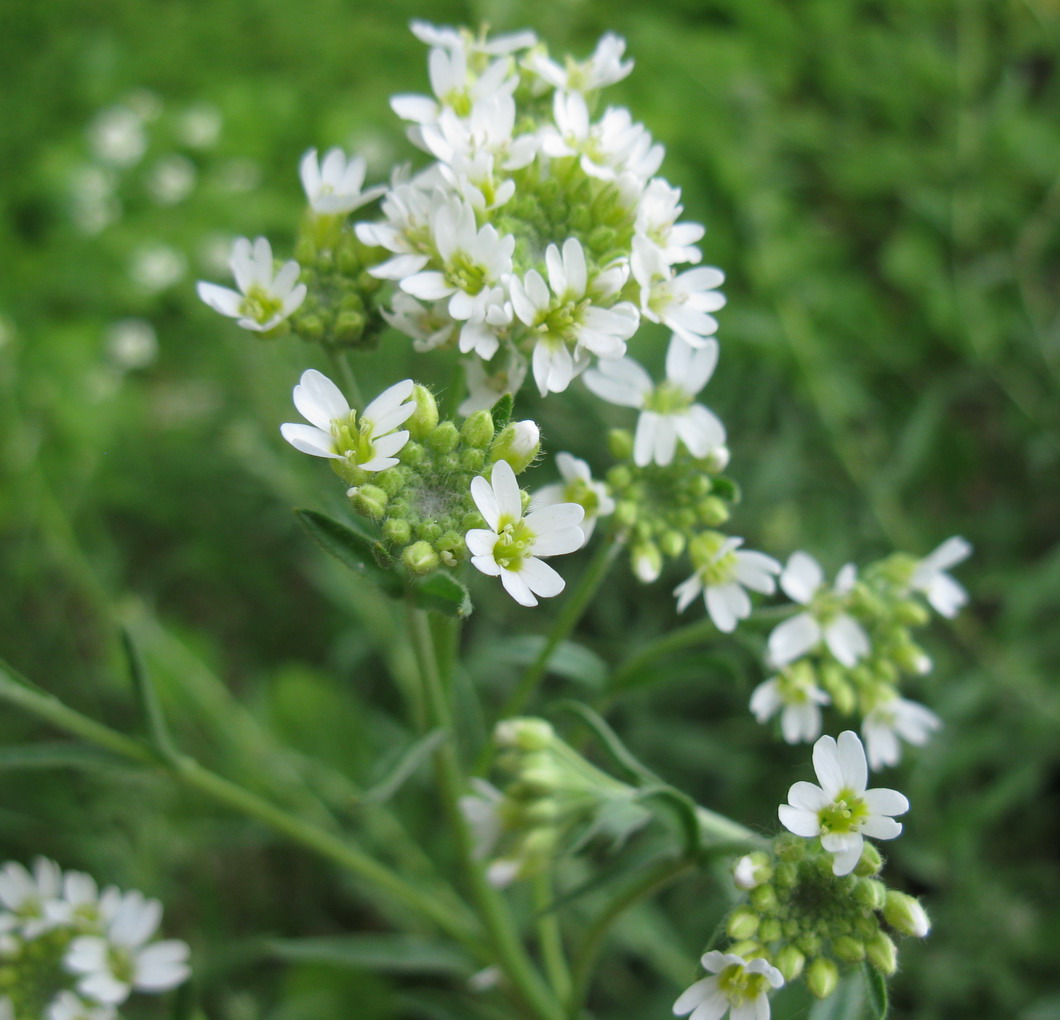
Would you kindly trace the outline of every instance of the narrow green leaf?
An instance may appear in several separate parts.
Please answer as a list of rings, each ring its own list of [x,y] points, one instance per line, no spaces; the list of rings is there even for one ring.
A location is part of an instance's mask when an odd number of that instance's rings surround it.
[[[558,702],[557,708],[579,716],[582,722],[590,729],[618,767],[630,781],[655,785],[660,783],[659,777],[640,762],[626,747],[607,722],[596,712],[582,703],[569,700]]]
[[[867,961],[864,965],[864,972],[867,995],[867,1004],[873,1020],[885,1020],[889,1010],[889,996],[886,978]]]
[[[176,758],[178,752],[167,723],[154,685],[143,663],[128,628],[121,627],[122,644],[127,660],[130,676],[133,682],[142,714],[146,723],[149,737],[152,744],[165,758]]]
[[[266,950],[272,956],[291,962],[317,964],[387,973],[467,974],[474,968],[467,956],[452,944],[420,937],[395,933],[272,940],[266,943]]]
[[[572,641],[562,641],[554,648],[547,662],[548,672],[596,689],[602,688],[608,676],[608,666],[601,657],[589,649]],[[497,654],[504,662],[525,667],[536,661],[547,640],[544,635],[528,635],[511,639],[498,647]]]
[[[435,729],[414,741],[400,753],[393,765],[386,769],[386,775],[369,788],[358,800],[380,805],[390,799],[424,762],[448,737],[447,731],[440,729]]]
[[[701,846],[701,834],[696,812],[696,804],[691,798],[676,788],[667,784],[657,784],[643,787],[637,792],[640,799],[658,799],[674,814],[682,828],[685,840],[685,851],[690,855],[698,852]]]
[[[372,537],[360,527],[347,522],[341,522],[323,513],[314,510],[296,509],[295,513],[301,523],[320,546],[354,572],[370,581],[391,597],[402,598],[405,593],[405,582],[401,573],[388,563],[388,555],[380,542]]]
[[[437,571],[413,582],[411,592],[412,601],[419,608],[434,610],[453,617],[462,618],[469,616],[473,610],[467,587],[446,571]]]
[[[499,432],[509,424],[513,412],[514,400],[512,394],[506,394],[491,408],[491,414],[495,430]]]
[[[0,747],[0,770],[59,768],[73,767],[82,768],[115,766],[119,760],[105,751],[91,745],[72,742],[45,742],[31,745]]]

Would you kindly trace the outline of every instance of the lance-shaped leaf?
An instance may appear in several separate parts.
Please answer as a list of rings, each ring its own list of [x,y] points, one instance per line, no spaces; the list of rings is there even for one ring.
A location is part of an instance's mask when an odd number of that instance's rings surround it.
[[[404,596],[406,587],[402,574],[392,563],[381,543],[364,530],[348,522],[341,522],[319,511],[298,508],[295,513],[301,523],[320,546],[357,574],[363,577],[391,597],[399,598]]]
[[[447,731],[440,729],[435,729],[420,737],[399,753],[395,761],[384,769],[385,775],[371,786],[359,799],[363,803],[381,804],[393,797],[404,784],[426,760],[448,737]]]

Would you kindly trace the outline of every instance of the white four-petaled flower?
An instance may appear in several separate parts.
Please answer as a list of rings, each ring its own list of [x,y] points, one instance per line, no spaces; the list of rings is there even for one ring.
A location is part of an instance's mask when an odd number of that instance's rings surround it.
[[[807,838],[819,837],[823,848],[834,855],[833,873],[838,876],[849,874],[855,867],[862,853],[864,838],[893,839],[901,833],[902,825],[891,816],[904,814],[909,808],[909,801],[899,792],[888,788],[867,789],[868,769],[864,748],[857,734],[848,730],[840,734],[838,741],[830,736],[822,736],[813,747],[813,764],[820,785],[802,781],[792,784],[788,794],[788,804],[778,807],[780,822],[793,834]]]
[[[805,552],[795,552],[790,557],[780,577],[781,588],[795,602],[808,608],[804,611],[778,625],[770,635],[768,644],[769,656],[774,665],[783,666],[796,660],[809,652],[823,640],[834,658],[844,666],[851,667],[870,650],[869,639],[861,625],[844,609],[856,581],[856,570],[853,564],[847,564],[839,572],[833,590],[825,589],[823,571],[814,558]]]
[[[594,394],[612,403],[640,409],[634,441],[633,462],[642,467],[652,462],[665,466],[671,464],[679,439],[694,457],[700,458],[725,444],[726,433],[722,422],[705,406],[694,402],[696,396],[710,379],[718,360],[718,343],[711,338],[696,350],[675,333],[671,338],[666,357],[666,380],[656,386],[645,369],[630,358],[602,362],[585,374],[585,383]]]
[[[897,764],[901,755],[901,740],[916,746],[924,745],[933,733],[942,725],[941,719],[932,711],[916,702],[895,695],[872,708],[865,716],[861,727],[866,745],[869,764],[874,769]]]
[[[674,589],[678,612],[682,612],[699,594],[703,594],[708,613],[719,630],[727,633],[734,630],[739,620],[747,618],[751,611],[751,601],[745,589],[771,595],[775,590],[775,575],[780,572],[781,565],[770,556],[759,552],[739,549],[743,538],[725,538],[717,533],[706,533],[692,543],[693,558],[698,559],[696,572]]]
[[[711,975],[694,983],[674,1002],[673,1013],[677,1016],[691,1015],[690,1020],[720,1020],[728,1012],[733,1020],[769,1020],[770,1012],[768,997],[770,990],[779,988],[785,983],[782,974],[763,958],[747,960],[735,954],[714,950],[701,957],[701,964]]]
[[[583,507],[572,503],[559,504],[532,511],[523,517],[521,492],[513,470],[505,460],[494,463],[490,479],[478,475],[471,483],[471,494],[488,527],[467,531],[465,538],[475,568],[491,576],[499,576],[505,590],[523,606],[537,606],[537,596],[551,597],[559,594],[565,586],[562,577],[540,558],[573,552],[584,544],[584,534],[579,526],[584,516]]]
[[[293,392],[295,406],[311,425],[286,423],[281,426],[282,436],[299,451],[313,456],[344,461],[367,472],[381,471],[398,463],[396,455],[406,444],[410,434],[406,430],[396,431],[415,411],[416,403],[411,398],[415,386],[410,378],[396,383],[370,402],[359,418],[336,385],[319,371],[311,369],[303,373]]]
[[[790,744],[813,741],[820,735],[822,722],[820,706],[830,703],[830,696],[814,683],[812,673],[800,670],[796,667],[767,680],[754,689],[750,702],[750,709],[759,723],[764,723],[781,711],[781,730],[785,741]]]
[[[362,191],[367,167],[363,157],[352,157],[348,159],[340,148],[334,147],[326,153],[322,162],[318,160],[317,149],[311,149],[305,153],[300,164],[300,176],[308,201],[315,212],[326,215],[345,214],[357,209],[385,193],[386,188],[381,186]]]
[[[963,537],[955,536],[948,539],[931,553],[916,563],[910,583],[911,588],[923,593],[933,608],[942,615],[952,619],[967,601],[967,591],[945,571],[969,557],[973,548]]]
[[[252,331],[263,332],[272,329],[298,309],[306,297],[308,287],[298,281],[301,270],[297,261],[289,260],[275,273],[271,246],[266,238],[260,236],[253,244],[246,238],[236,239],[229,263],[239,291],[200,280],[196,289],[202,301],[223,315],[236,319],[239,326]]]
[[[536,508],[564,503],[576,503],[584,508],[585,514],[581,527],[587,543],[594,531],[597,519],[602,516],[607,516],[614,512],[615,504],[604,482],[593,480],[588,463],[565,452],[559,452],[554,459],[563,481],[543,487],[533,495],[532,505]]]

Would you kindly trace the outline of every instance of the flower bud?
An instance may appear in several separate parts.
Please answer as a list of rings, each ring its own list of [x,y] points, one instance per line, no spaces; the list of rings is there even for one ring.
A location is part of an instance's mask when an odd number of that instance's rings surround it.
[[[737,909],[731,914],[726,927],[727,935],[736,940],[745,940],[753,936],[758,929],[760,921],[758,914],[750,908],[745,906]]]
[[[511,747],[526,751],[544,750],[550,747],[554,739],[554,730],[548,722],[539,718],[525,717],[506,720],[499,722],[494,732],[494,741],[500,747]]]
[[[863,845],[862,853],[854,869],[854,874],[859,877],[870,877],[879,873],[882,868],[883,860],[879,850],[872,844],[867,841]]]
[[[881,910],[885,904],[887,891],[885,885],[876,879],[862,878],[856,886],[854,896],[858,903],[870,910],[877,911]]]
[[[761,884],[751,892],[750,899],[756,909],[764,913],[768,913],[774,911],[777,906],[777,897],[775,891],[771,885],[767,884]]]
[[[734,882],[739,888],[749,890],[769,880],[772,876],[772,865],[768,855],[760,851],[756,851],[740,858],[735,864],[733,874]]]
[[[445,454],[451,453],[459,443],[459,433],[455,425],[450,421],[443,421],[433,428],[423,441],[436,453]]]
[[[897,969],[897,951],[893,941],[881,930],[866,943],[866,953],[869,963],[878,971],[885,976],[893,975]]]
[[[652,583],[659,577],[663,564],[661,552],[653,542],[642,542],[633,546],[631,553],[631,566],[636,577],[643,583]]]
[[[805,956],[793,945],[785,945],[776,955],[773,963],[781,973],[787,983],[797,979],[801,974],[805,965]]]
[[[427,541],[420,540],[405,548],[402,553],[402,562],[411,573],[423,575],[430,572],[439,566],[439,556]]]
[[[477,449],[484,450],[488,448],[494,437],[495,430],[492,416],[488,410],[479,410],[468,416],[461,428],[461,436],[466,444]]]
[[[419,384],[415,384],[413,391],[413,398],[417,407],[405,423],[404,428],[408,430],[412,439],[417,440],[424,440],[437,425],[439,420],[439,414],[437,404],[430,390]]]
[[[540,433],[537,425],[533,421],[526,420],[511,423],[496,437],[490,450],[490,461],[506,460],[516,474],[522,473],[534,460],[540,451]]]
[[[392,544],[401,546],[405,545],[410,541],[411,535],[411,528],[407,521],[391,518],[386,521],[382,527],[383,536]]]
[[[889,891],[887,897],[883,912],[885,920],[894,928],[901,933],[918,937],[924,937],[930,932],[930,922],[925,910],[916,898],[896,891]]]
[[[628,460],[632,458],[633,448],[633,436],[629,431],[621,429],[612,429],[608,435],[608,443],[611,454],[615,460]]]
[[[383,489],[375,485],[367,484],[351,488],[347,493],[354,510],[360,514],[378,520],[383,514],[388,501],[388,496]]]
[[[758,939],[762,942],[767,944],[779,940],[783,934],[781,922],[776,917],[771,917],[763,920],[758,931]]]
[[[677,558],[682,552],[684,548],[686,540],[684,535],[673,529],[662,534],[659,542],[661,549],[665,556],[672,559]]]
[[[835,991],[839,978],[838,968],[832,960],[824,957],[818,957],[812,961],[806,971],[806,983],[812,994],[819,999],[825,999]]]
[[[748,961],[754,958],[766,955],[764,948],[757,941],[751,940],[743,940],[728,947],[727,952],[739,956]]]
[[[715,496],[709,496],[701,502],[699,509],[699,519],[702,525],[709,527],[717,527],[725,523],[730,518],[730,512],[726,502]]]
[[[638,511],[636,502],[632,500],[622,500],[617,504],[614,516],[617,524],[625,528],[631,528],[637,523]]]
[[[725,446],[721,446],[711,449],[704,458],[706,470],[712,474],[716,474],[725,470],[730,461],[730,450]]]
[[[844,935],[834,940],[832,947],[836,956],[845,962],[854,963],[860,962],[865,959],[866,953],[865,945],[860,941],[850,936]]]

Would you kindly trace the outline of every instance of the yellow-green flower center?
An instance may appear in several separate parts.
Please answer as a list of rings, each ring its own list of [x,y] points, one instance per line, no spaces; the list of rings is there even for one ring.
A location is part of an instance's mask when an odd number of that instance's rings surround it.
[[[821,835],[852,833],[856,833],[870,812],[861,797],[848,788],[841,790],[833,802],[818,812],[818,817]]]
[[[503,568],[518,572],[524,559],[531,554],[535,538],[534,534],[522,519],[505,523],[502,518],[501,526],[498,531],[498,539],[493,548],[493,558]]]
[[[666,415],[673,415],[685,410],[691,405],[692,399],[685,391],[675,384],[669,381],[664,381],[658,385],[648,397],[644,405],[645,409]]]
[[[486,271],[483,266],[473,261],[466,252],[456,252],[447,265],[444,274],[447,283],[451,286],[472,295],[479,294],[486,284]]]
[[[282,313],[283,307],[283,302],[257,283],[250,287],[239,306],[239,311],[241,315],[263,325],[276,315]]]
[[[331,431],[334,438],[334,451],[356,465],[366,463],[374,458],[373,424],[363,420],[357,423],[357,411],[351,411],[347,419],[333,419]]]
[[[582,506],[585,512],[585,521],[589,520],[599,512],[599,496],[589,483],[579,478],[567,484],[563,491],[563,498],[565,502],[572,502]]]
[[[718,987],[726,996],[731,1004],[735,1005],[754,1000],[766,992],[767,980],[763,974],[749,971],[743,964],[733,963],[720,972],[718,976]]]

